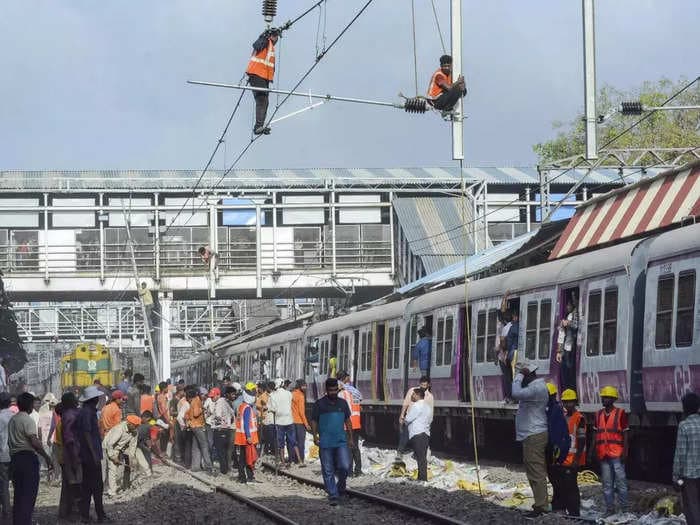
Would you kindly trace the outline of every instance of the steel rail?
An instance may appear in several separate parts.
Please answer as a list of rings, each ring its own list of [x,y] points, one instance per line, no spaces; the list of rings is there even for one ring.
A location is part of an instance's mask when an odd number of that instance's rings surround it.
[[[426,509],[401,502],[354,489],[347,488],[346,493],[357,498],[372,502],[430,520],[435,523],[439,523],[453,525],[464,525],[468,523],[457,519],[430,511]],[[287,477],[301,483],[324,489],[324,483],[284,471],[279,471],[279,474]],[[263,461],[261,465],[269,470],[276,470],[275,466]]]
[[[277,523],[287,525],[300,525],[299,523],[269,508],[254,501],[254,500],[225,487],[218,485],[207,479],[192,472],[185,468],[170,461],[163,460],[165,464],[175,469],[185,473],[200,482],[214,489],[214,491],[224,494],[239,502],[244,504],[258,511]]]

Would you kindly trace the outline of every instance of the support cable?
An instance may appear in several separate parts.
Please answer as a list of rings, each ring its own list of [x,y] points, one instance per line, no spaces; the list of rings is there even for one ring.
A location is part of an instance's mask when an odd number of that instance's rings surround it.
[[[442,34],[442,33],[437,12],[434,0],[431,0],[432,8],[437,29],[440,40],[443,53],[443,54],[447,54],[446,48]]]
[[[374,0],[368,0],[364,5],[331,43],[327,48],[317,55],[315,61],[297,83],[291,91],[295,91],[311,73],[325,56],[351,27]],[[209,188],[208,192],[211,193],[217,189],[226,176],[234,169],[237,164],[252,146],[263,135],[256,135],[247,144],[234,159],[230,166],[224,172],[218,180]],[[265,125],[267,128],[281,107],[291,96],[289,93],[275,109]],[[163,233],[164,237],[186,205],[186,201]],[[193,212],[182,226],[185,226],[191,219],[195,211],[202,209],[202,202],[195,209],[193,206]],[[240,104],[245,90],[243,90],[236,106],[236,109]],[[198,182],[202,179],[207,170],[203,170]],[[285,25],[287,28],[302,17],[297,17],[289,26]],[[322,2],[317,2],[317,6]],[[307,14],[311,9],[304,13]]]
[[[476,417],[474,407],[475,398],[474,389],[472,367],[472,361],[471,328],[469,308],[469,295],[468,293],[469,281],[466,277],[468,269],[467,266],[467,257],[464,257],[464,273],[465,277],[464,290],[465,324],[466,335],[465,340],[467,347],[466,358],[467,356],[467,370],[469,371],[468,384],[471,408],[470,413],[474,457],[479,494],[483,499],[483,493],[481,483],[476,426]],[[463,167],[463,159],[459,159],[462,189],[460,200],[462,216],[462,221],[466,216],[466,208],[465,183]],[[465,224],[463,227],[463,240],[465,251],[469,240],[469,235]],[[472,231],[472,237],[476,233]]]
[[[242,91],[233,110],[230,115],[226,125],[219,138],[216,145],[205,166],[197,180],[192,190],[192,194],[193,214],[194,212],[194,201],[195,193],[210,166],[221,145],[224,140],[232,121],[242,101],[245,91]],[[319,0],[314,5],[292,20],[284,24],[280,29],[287,30],[295,23],[300,20],[311,12],[322,3],[327,0]],[[185,201],[164,231],[162,235],[165,236],[187,205],[187,201]],[[242,83],[246,75],[244,74],[238,82]],[[278,104],[278,108],[282,104]]]
[[[415,93],[417,98],[419,94],[418,87],[418,81],[417,58],[417,47],[416,34],[415,11],[415,0],[411,0],[412,27],[413,52],[414,68],[414,73]]]

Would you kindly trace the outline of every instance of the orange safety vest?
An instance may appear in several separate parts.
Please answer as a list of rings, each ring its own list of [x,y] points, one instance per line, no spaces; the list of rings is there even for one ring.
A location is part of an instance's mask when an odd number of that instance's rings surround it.
[[[440,68],[432,75],[427,96],[432,99],[439,97],[444,91],[437,83],[438,76],[441,76],[445,78],[445,82],[451,85],[452,83],[452,76],[444,74]]]
[[[355,403],[352,394],[344,389],[339,391],[339,396],[346,401],[351,412],[351,425],[353,430],[361,429],[361,417],[360,413],[361,409],[359,403]]]
[[[246,403],[242,403],[239,407],[239,413],[236,419],[236,428],[234,444],[237,445],[247,445],[248,443],[246,437],[243,418],[245,409],[249,407],[251,411],[250,422],[250,432],[252,444],[259,444],[257,423],[257,419],[254,408]]]
[[[597,457],[601,460],[605,458],[618,458],[622,456],[624,449],[624,438],[620,420],[623,410],[614,407],[606,419],[606,411],[603,409],[599,411],[596,417],[596,436],[595,440]]]
[[[275,68],[275,49],[274,44],[271,39],[268,39],[268,45],[259,52],[254,51],[251,57],[247,68],[246,73],[250,75],[255,75],[269,81],[273,80]]]
[[[583,416],[579,411],[575,411],[572,416],[567,418],[569,435],[571,443],[568,454],[562,465],[565,466],[571,466],[574,464],[577,454],[577,432],[583,421]],[[583,453],[579,462],[579,465],[585,465],[585,453]],[[584,442],[584,451],[585,449],[585,440]]]

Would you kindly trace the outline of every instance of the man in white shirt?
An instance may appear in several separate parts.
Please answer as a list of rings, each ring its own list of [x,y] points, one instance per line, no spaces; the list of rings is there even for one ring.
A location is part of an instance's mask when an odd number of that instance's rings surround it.
[[[177,414],[176,418],[177,422],[176,433],[176,439],[178,442],[178,447],[180,454],[180,458],[183,463],[183,465],[189,468],[192,458],[192,436],[191,432],[188,432],[185,417],[190,408],[190,404],[185,397],[184,387],[182,390],[178,390],[176,395],[180,398],[177,405]]]
[[[409,443],[414,451],[418,465],[418,481],[427,481],[427,453],[430,437],[430,428],[433,416],[433,409],[425,400],[425,390],[419,387],[414,389],[412,395],[412,403],[405,417],[405,421],[408,427]]]
[[[398,454],[403,454],[407,449],[409,438],[408,432],[405,419],[407,412],[414,402],[413,399],[413,392],[416,387],[412,387],[407,392],[405,396],[400,415],[399,424],[400,434],[398,450]],[[423,389],[425,394],[424,399],[425,403],[429,405],[432,411],[434,404],[434,398],[430,390],[430,380],[428,376],[421,376],[419,383],[419,387]]]
[[[274,391],[270,393],[269,412],[272,413],[278,441],[278,451],[281,461],[283,458],[283,450],[286,442],[289,462],[294,458],[301,462],[302,459],[297,448],[295,428],[293,424],[292,409],[292,393],[282,387],[283,383],[283,379],[276,379]]]

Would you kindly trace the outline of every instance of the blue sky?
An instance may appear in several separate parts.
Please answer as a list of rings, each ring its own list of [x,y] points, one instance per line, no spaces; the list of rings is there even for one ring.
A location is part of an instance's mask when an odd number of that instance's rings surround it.
[[[67,1],[7,0],[0,18],[0,98],[0,169],[134,169],[203,168],[238,93],[187,85],[187,78],[236,83],[245,70],[251,43],[263,28],[260,0]],[[581,5],[579,0],[464,0],[463,5],[464,41],[464,70],[470,92],[466,100],[465,162],[474,165],[527,165],[536,162],[530,146],[553,135],[551,121],[572,119],[582,108]],[[278,124],[271,135],[256,143],[238,166],[251,168],[432,166],[452,165],[449,127],[434,115],[409,115],[394,109],[331,103]],[[631,89],[646,80],[697,76],[698,59],[692,38],[700,18],[700,3],[695,0],[597,0],[596,5],[598,82]],[[301,87],[315,92],[392,101],[399,91],[414,91],[410,0],[377,0]],[[314,12],[292,28],[282,41],[278,86],[289,88],[314,61],[318,14]],[[419,86],[422,93],[441,53],[429,0],[416,0]],[[227,138],[225,150],[216,159],[213,167],[220,168],[249,140],[253,101],[248,94]],[[327,0],[327,34],[330,41],[363,3],[356,0]],[[279,0],[278,24],[311,6],[313,0]],[[436,0],[444,32],[449,29],[449,1]],[[281,109],[281,115],[304,106],[304,99],[291,101]]]

